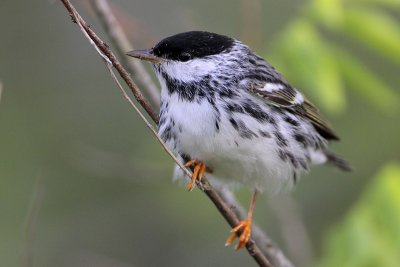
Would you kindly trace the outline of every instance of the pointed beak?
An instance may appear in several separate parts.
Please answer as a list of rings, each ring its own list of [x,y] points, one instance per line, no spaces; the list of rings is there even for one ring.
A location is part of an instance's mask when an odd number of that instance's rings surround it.
[[[163,59],[154,55],[152,49],[145,49],[143,50],[133,50],[126,53],[126,55],[143,60],[149,61],[150,62],[154,64],[160,63],[164,60]]]

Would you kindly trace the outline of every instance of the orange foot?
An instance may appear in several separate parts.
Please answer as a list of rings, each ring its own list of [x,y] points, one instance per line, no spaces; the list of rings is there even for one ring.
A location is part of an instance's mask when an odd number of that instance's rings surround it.
[[[251,236],[251,232],[252,218],[256,200],[257,191],[255,190],[253,194],[248,213],[247,218],[244,220],[239,222],[239,223],[236,227],[231,230],[232,234],[227,240],[225,244],[227,246],[231,244],[237,237],[239,237],[239,241],[236,247],[237,250],[243,248],[248,242]],[[239,236],[239,231],[241,231],[240,235]]]
[[[227,240],[225,244],[225,246],[231,245],[233,241],[238,237],[239,237],[239,241],[235,248],[237,250],[242,248],[246,245],[249,240],[251,236],[251,227],[252,223],[251,218],[246,218],[246,220],[240,222],[236,227],[231,230],[232,234],[231,235]],[[242,231],[240,235],[240,237],[238,232],[241,230]]]
[[[190,181],[187,186],[188,190],[188,191],[192,191],[196,182],[197,181],[201,181],[201,180],[203,177],[205,172],[211,172],[206,166],[204,162],[197,160],[190,160],[184,165],[187,167],[193,167],[193,174]]]

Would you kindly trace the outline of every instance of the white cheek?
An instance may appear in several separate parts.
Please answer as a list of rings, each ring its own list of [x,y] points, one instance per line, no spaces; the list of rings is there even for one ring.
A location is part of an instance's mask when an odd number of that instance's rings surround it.
[[[214,71],[216,67],[215,63],[209,60],[196,59],[186,62],[177,62],[172,61],[162,65],[163,71],[170,77],[177,80],[184,82],[190,82],[196,80]]]

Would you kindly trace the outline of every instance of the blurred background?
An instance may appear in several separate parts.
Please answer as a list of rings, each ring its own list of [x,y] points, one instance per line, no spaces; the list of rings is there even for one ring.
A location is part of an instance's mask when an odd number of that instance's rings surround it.
[[[84,266],[257,266],[246,252],[223,247],[230,230],[228,225],[205,196],[196,190],[188,194],[184,187],[171,181],[173,163],[119,92],[101,60],[76,26],[71,21],[60,1],[20,1],[2,0],[0,4],[0,140],[0,266],[56,266],[61,267]],[[400,262],[400,75],[400,0],[226,0],[222,1],[138,0],[112,0],[111,6],[135,48],[148,48],[164,37],[187,30],[205,30],[230,35],[245,42],[279,69],[293,85],[301,90],[318,106],[342,138],[341,142],[332,144],[332,148],[351,162],[355,170],[351,174],[342,173],[328,166],[317,167],[291,192],[275,196],[261,196],[256,207],[255,220],[274,240],[296,266],[399,266]],[[109,40],[89,0],[75,0],[73,4],[103,40]],[[247,209],[251,194],[246,188],[235,193]]]

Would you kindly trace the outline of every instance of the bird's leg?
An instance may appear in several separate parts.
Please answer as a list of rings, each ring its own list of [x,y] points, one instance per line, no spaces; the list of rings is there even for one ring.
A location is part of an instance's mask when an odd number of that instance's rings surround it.
[[[197,181],[201,181],[201,180],[203,177],[205,172],[211,172],[211,170],[207,167],[203,161],[195,160],[190,160],[184,165],[187,167],[193,167],[193,174],[190,181],[187,186],[188,190],[188,191],[192,191],[196,182]]]
[[[236,247],[237,250],[242,248],[246,245],[249,240],[251,236],[251,231],[252,221],[253,211],[255,206],[256,198],[257,191],[255,190],[253,194],[248,213],[247,218],[244,220],[239,222],[239,224],[231,230],[232,234],[231,235],[227,240],[225,245],[227,246],[231,244],[238,236],[239,240],[239,241]]]

